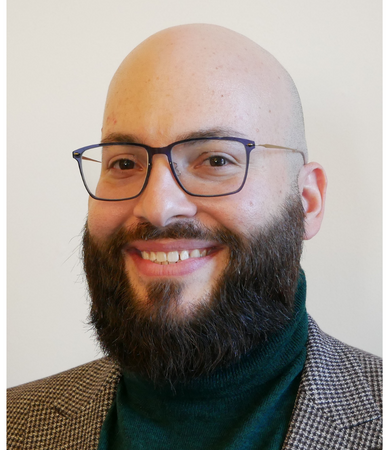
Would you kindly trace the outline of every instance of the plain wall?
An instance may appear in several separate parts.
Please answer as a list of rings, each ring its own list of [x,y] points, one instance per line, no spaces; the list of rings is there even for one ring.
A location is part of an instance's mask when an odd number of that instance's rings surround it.
[[[325,217],[321,231],[313,240],[306,242],[302,263],[308,282],[307,309],[326,332],[349,344],[379,355],[381,351],[382,250],[381,207],[382,124],[381,119],[381,1],[377,0],[240,0],[145,0],[136,2],[131,0],[68,0],[64,2],[49,0],[13,0],[8,2],[8,385],[12,386],[56,373],[97,358],[101,355],[87,323],[88,299],[80,258],[81,233],[86,218],[88,197],[71,154],[72,150],[99,141],[105,97],[110,79],[125,55],[141,41],[158,30],[177,24],[200,22],[220,24],[244,34],[270,51],[289,71],[296,83],[303,103],[310,160],[320,162],[327,171],[329,184]]]

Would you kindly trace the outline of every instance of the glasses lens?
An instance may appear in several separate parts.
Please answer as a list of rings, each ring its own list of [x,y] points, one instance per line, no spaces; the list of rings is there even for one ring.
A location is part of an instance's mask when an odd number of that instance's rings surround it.
[[[96,147],[85,151],[82,156],[82,167],[83,175],[88,191],[97,198],[109,200],[119,200],[134,197],[138,195],[142,189],[146,178],[148,162],[148,155],[146,149],[137,146],[119,144],[121,145],[108,145]]]
[[[174,171],[178,179],[184,188],[189,192],[195,195],[204,195],[208,196],[221,195],[232,193],[240,189],[244,182],[247,164],[247,155],[245,146],[241,142],[226,140],[214,140],[207,139],[203,140],[195,140],[175,145],[172,149],[172,158]]]

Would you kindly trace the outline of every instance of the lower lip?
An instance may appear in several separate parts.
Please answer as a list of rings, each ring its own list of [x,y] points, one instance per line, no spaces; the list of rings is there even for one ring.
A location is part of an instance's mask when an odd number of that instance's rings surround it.
[[[195,258],[190,258],[186,260],[175,263],[167,264],[159,264],[143,259],[137,251],[128,250],[126,253],[131,259],[135,265],[140,275],[148,277],[171,277],[184,276],[192,273],[208,264],[210,261],[218,252],[213,252],[206,256]]]

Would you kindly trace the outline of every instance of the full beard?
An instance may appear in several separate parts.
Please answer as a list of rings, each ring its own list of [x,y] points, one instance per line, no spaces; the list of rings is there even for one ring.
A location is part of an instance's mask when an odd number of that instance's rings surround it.
[[[294,299],[299,273],[304,231],[304,213],[300,199],[297,195],[291,195],[282,207],[279,215],[264,230],[260,230],[249,238],[243,238],[225,228],[208,229],[197,222],[178,222],[171,226],[157,228],[149,223],[142,223],[131,229],[121,229],[103,243],[97,243],[86,227],[84,232],[83,245],[84,266],[91,298],[90,322],[94,328],[103,352],[119,363],[124,371],[133,372],[149,379],[156,384],[184,382],[210,374],[217,369],[230,365],[258,346],[283,327],[293,316]],[[140,299],[130,282],[125,267],[123,249],[129,242],[140,239],[165,239],[181,238],[211,240],[227,246],[230,252],[229,262],[221,277],[216,281],[211,293],[198,301],[184,316],[176,313],[181,301],[182,283],[170,280],[149,283],[146,299]]]

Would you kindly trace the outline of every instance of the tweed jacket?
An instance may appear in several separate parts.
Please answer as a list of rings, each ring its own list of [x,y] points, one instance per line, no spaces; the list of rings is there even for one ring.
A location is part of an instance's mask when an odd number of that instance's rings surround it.
[[[283,450],[348,450],[382,449],[382,430],[381,407],[382,390],[381,379],[382,371],[380,358],[348,346],[322,332],[313,320],[309,317],[309,336],[307,346],[307,357]],[[14,450],[54,450],[58,449],[91,450],[97,448],[101,427],[115,395],[117,385],[121,375],[120,369],[107,357],[56,375],[8,390],[8,448]]]

